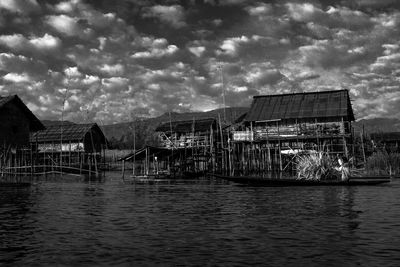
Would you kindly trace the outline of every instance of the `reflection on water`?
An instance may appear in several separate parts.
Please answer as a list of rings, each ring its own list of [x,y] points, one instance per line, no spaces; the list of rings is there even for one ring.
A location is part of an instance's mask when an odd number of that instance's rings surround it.
[[[398,265],[400,258],[400,202],[399,198],[400,180],[396,180],[387,185],[367,187],[247,187],[210,179],[172,181],[153,184],[124,184],[117,175],[109,174],[104,182],[43,182],[25,189],[0,188],[0,264],[26,265],[30,264],[47,265],[164,265],[218,265],[349,266],[359,265],[364,266]]]

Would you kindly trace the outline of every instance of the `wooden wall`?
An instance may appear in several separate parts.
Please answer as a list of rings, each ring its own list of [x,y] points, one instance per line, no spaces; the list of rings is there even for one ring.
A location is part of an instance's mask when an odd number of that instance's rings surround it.
[[[30,122],[24,113],[13,103],[9,101],[0,111],[0,145],[2,146],[6,145],[17,146],[22,146],[29,145],[29,136],[30,130],[29,126]]]

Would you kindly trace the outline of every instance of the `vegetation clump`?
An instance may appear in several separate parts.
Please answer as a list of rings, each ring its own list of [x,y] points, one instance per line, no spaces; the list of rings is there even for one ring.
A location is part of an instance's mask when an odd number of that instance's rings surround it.
[[[379,151],[375,152],[370,156],[367,158],[366,165],[366,170],[369,174],[380,175],[395,174],[399,174],[400,172],[400,153],[387,153],[387,152],[383,150],[384,151]]]
[[[315,153],[307,154],[298,156],[297,167],[296,165],[297,171],[297,178],[300,179],[311,180],[315,180],[320,181],[318,180],[337,179],[338,177],[338,173],[335,169],[335,160],[328,153],[324,152],[317,152]]]

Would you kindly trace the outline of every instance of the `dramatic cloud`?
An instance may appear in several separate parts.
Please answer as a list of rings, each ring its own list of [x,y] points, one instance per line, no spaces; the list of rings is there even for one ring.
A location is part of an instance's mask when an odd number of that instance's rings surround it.
[[[185,17],[184,11],[182,7],[178,5],[166,6],[160,5],[156,5],[147,9],[147,13],[146,11],[143,16],[146,17],[154,17],[158,18],[163,22],[169,23],[172,26],[176,28],[180,28],[185,26],[186,24],[184,20],[184,15]]]
[[[394,0],[318,0],[308,1],[286,0],[279,1],[221,0],[187,1],[165,1],[145,0],[141,1],[81,0],[1,0],[0,8],[0,95],[18,94],[41,119],[60,119],[62,104],[65,97],[64,118],[77,122],[90,121],[110,123],[130,120],[133,113],[140,117],[156,116],[171,111],[202,111],[222,107],[224,93],[226,106],[249,106],[254,95],[326,90],[349,89],[357,119],[383,116],[395,117],[400,115],[400,4]]]
[[[37,12],[40,10],[40,6],[36,0],[3,0],[1,1],[0,2],[0,9],[4,9],[10,12],[20,13],[24,14],[25,13],[30,13]]]
[[[66,15],[51,15],[46,18],[46,23],[60,33],[64,34],[68,36],[75,36],[73,35],[79,36],[85,33],[84,32],[84,31],[78,23],[78,19],[77,18],[73,18]]]

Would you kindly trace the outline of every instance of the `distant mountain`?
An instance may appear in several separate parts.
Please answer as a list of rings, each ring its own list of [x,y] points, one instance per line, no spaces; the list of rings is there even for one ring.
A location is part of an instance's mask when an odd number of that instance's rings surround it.
[[[69,121],[57,121],[47,120],[43,120],[41,121],[44,126],[49,126],[66,125],[77,124]]]
[[[363,127],[366,133],[370,133],[389,132],[400,132],[400,119],[392,118],[374,118],[372,119],[363,119],[356,122],[353,125],[356,131],[362,131]]]

